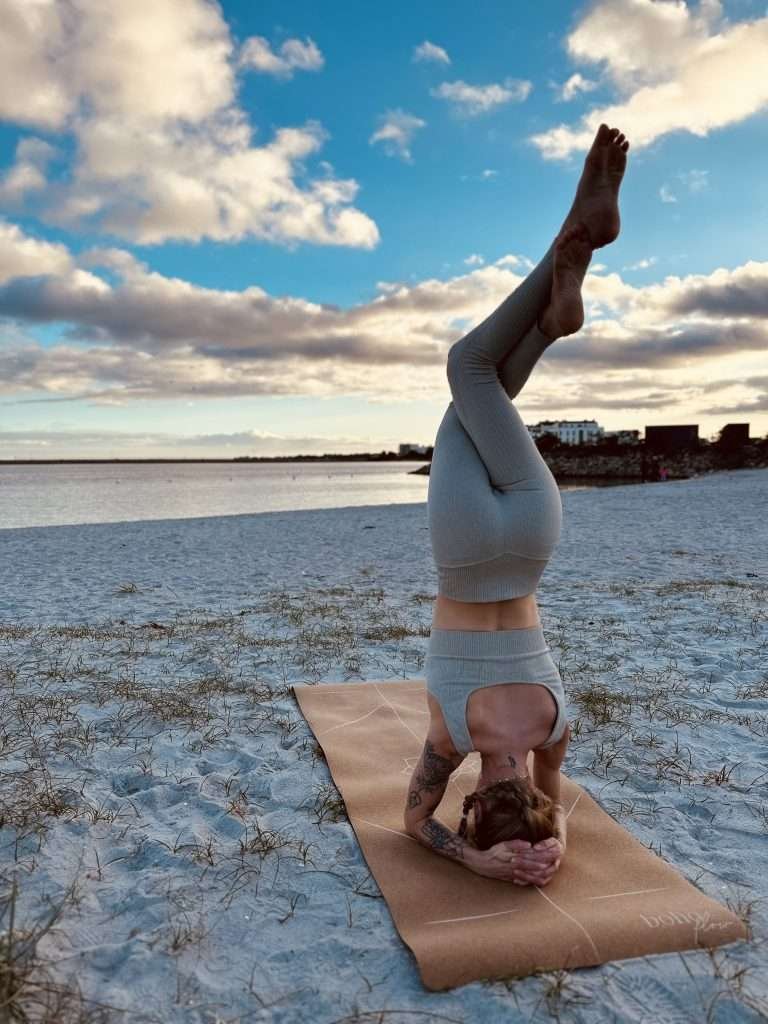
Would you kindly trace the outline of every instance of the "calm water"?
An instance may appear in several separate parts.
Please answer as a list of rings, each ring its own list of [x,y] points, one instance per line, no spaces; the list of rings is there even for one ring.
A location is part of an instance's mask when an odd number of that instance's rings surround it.
[[[423,464],[417,461],[406,463],[205,463],[0,466],[0,528],[27,526],[186,518],[329,507],[426,501],[428,477],[407,473]]]
[[[0,528],[215,516],[315,508],[423,502],[427,500],[428,476],[408,473],[424,464],[416,461],[407,463],[383,462],[157,464],[0,466]],[[567,484],[562,491],[585,485]]]

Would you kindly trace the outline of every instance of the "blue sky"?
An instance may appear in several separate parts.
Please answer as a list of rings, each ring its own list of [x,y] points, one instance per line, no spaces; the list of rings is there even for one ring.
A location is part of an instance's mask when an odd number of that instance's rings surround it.
[[[216,456],[381,450],[408,441],[431,444],[449,398],[444,366],[449,345],[496,306],[544,252],[568,210],[588,146],[601,120],[621,128],[632,143],[621,195],[622,232],[617,242],[596,252],[584,285],[587,318],[582,332],[551,347],[517,401],[525,420],[595,418],[606,430],[695,421],[706,438],[727,422],[749,422],[753,437],[768,434],[768,376],[765,365],[768,264],[765,260],[768,18],[765,7],[748,1],[605,0],[583,4],[332,4],[138,0],[128,7],[76,0],[66,9],[55,0],[0,0],[4,29],[0,42],[0,452],[3,457]]]

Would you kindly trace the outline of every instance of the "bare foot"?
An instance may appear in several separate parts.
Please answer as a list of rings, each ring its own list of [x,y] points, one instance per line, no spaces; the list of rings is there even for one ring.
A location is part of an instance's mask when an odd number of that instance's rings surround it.
[[[554,252],[553,284],[549,304],[539,321],[539,329],[552,339],[576,333],[583,326],[584,316],[581,288],[592,254],[590,231],[584,223],[579,223],[562,230],[556,241]]]
[[[617,239],[620,229],[620,218],[618,202],[618,192],[626,167],[629,142],[617,128],[609,128],[604,122],[599,128],[592,145],[585,159],[584,167],[572,208],[562,227],[569,227],[581,221],[588,227],[593,250],[602,247]]]

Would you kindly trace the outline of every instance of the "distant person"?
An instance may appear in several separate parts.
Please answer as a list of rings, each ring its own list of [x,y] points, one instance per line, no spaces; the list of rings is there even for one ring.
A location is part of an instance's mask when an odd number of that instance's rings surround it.
[[[425,746],[411,778],[404,817],[406,830],[422,844],[484,876],[543,886],[553,877],[566,849],[566,822],[560,799],[560,769],[570,737],[563,685],[543,634],[534,593],[561,532],[562,504],[558,485],[513,403],[539,358],[557,338],[578,333],[584,320],[581,286],[594,250],[613,242],[620,232],[618,194],[630,144],[618,129],[601,124],[586,159],[574,202],[557,236],[539,264],[490,316],[449,349],[446,372],[452,395],[435,440],[428,490],[428,515],[438,586],[425,669],[431,718]],[[433,817],[452,773],[473,749],[480,752],[482,765],[475,791],[467,797],[458,834]],[[474,843],[467,838],[468,816],[474,811]],[[526,767],[529,752],[534,751],[532,780]]]
[[[662,482],[667,480],[667,469],[665,465],[660,465],[659,470],[659,478]]]

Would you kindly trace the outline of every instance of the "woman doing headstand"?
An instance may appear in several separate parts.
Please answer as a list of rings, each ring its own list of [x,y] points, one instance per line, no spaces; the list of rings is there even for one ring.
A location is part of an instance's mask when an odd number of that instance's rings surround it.
[[[588,153],[573,205],[554,242],[535,269],[488,318],[450,348],[446,364],[452,398],[437,433],[429,477],[428,518],[439,584],[425,668],[431,720],[423,752],[411,778],[404,818],[407,831],[425,846],[485,876],[526,884],[547,885],[559,866],[566,844],[566,821],[560,798],[559,772],[570,736],[562,682],[544,637],[534,592],[561,534],[562,506],[558,486],[511,400],[518,395],[542,353],[556,338],[576,333],[584,323],[581,287],[593,250],[614,241],[620,230],[618,195],[630,144],[621,132],[602,123]],[[453,772],[472,749],[481,753],[481,771],[475,791],[466,798],[458,834],[433,817]],[[466,838],[469,811],[474,811],[474,844]],[[528,776],[528,755],[533,750],[533,780]]]

